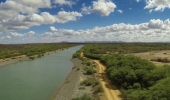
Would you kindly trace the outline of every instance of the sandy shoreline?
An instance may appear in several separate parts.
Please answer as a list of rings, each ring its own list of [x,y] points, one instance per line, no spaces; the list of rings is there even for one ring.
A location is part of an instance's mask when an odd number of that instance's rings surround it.
[[[1,62],[0,63],[0,67],[4,67],[8,65],[17,63],[26,61],[30,61],[29,57],[24,56],[22,57],[18,57],[14,59],[10,58],[8,58],[0,61],[3,61]]]
[[[24,55],[21,56],[13,57],[4,59],[0,59],[0,67],[4,67],[8,65],[22,62],[27,61],[31,61],[31,59],[28,59],[30,58]],[[50,55],[56,53],[60,51],[63,51],[61,50],[55,50],[57,51],[48,52],[43,55],[45,56]],[[39,58],[34,58],[37,59]]]
[[[53,99],[54,100],[70,100],[75,97],[77,97],[77,89],[79,85],[80,71],[81,66],[82,66],[81,62],[82,61],[76,58],[73,59],[70,60],[74,63],[72,64],[74,64],[72,69],[71,71],[65,80],[65,81],[60,87],[57,91]]]

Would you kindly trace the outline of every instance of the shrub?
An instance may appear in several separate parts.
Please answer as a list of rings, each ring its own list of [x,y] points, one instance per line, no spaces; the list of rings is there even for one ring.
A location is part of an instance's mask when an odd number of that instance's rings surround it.
[[[94,83],[94,85],[99,85],[100,83],[97,79]]]
[[[96,71],[92,68],[94,67],[88,66],[83,69],[87,72],[85,73],[89,75],[96,73]]]
[[[74,98],[71,100],[93,100],[91,96],[88,94],[84,94],[84,95],[80,97]]]
[[[81,69],[79,68],[77,68],[77,71]]]
[[[133,88],[136,89],[141,89],[141,85],[138,83],[134,83]]]
[[[94,90],[94,93],[100,93],[104,91],[102,86],[100,84],[96,86]]]
[[[166,63],[170,63],[170,60],[167,58],[158,58],[154,59],[151,59],[151,61],[154,61]]]
[[[36,57],[30,56],[29,59],[34,60],[35,58]]]
[[[79,90],[85,90],[85,87],[79,87]]]
[[[94,84],[94,79],[90,78],[87,78],[87,79],[81,82],[80,85],[90,86]]]

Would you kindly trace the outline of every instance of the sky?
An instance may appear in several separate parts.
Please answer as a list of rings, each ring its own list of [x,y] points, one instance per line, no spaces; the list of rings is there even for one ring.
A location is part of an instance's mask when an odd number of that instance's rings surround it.
[[[67,41],[72,42],[97,41],[113,41],[136,42],[170,42],[170,19],[169,21],[170,13],[170,0],[0,0],[0,44],[7,44],[30,43],[46,43]]]

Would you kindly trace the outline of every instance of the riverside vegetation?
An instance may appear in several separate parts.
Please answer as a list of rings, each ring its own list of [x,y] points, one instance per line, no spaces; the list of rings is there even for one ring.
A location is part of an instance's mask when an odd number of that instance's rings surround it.
[[[26,55],[27,56],[31,59],[34,59],[34,55],[38,55],[36,56],[39,57],[43,56],[46,52],[50,52],[61,49],[67,48],[73,46],[77,45],[75,44],[65,44],[49,43],[43,43],[41,44],[7,44],[3,45],[5,44],[0,44],[0,59],[11,58],[15,59],[16,56]]]
[[[90,87],[92,89],[89,91],[93,91],[90,93],[93,93],[93,97],[88,91],[83,95],[79,97],[74,98],[71,100],[94,100],[93,98],[98,94],[103,92],[103,90],[102,86],[101,86],[99,81],[95,76],[97,72],[96,63],[95,63],[88,59],[83,57],[82,56],[81,54],[83,49],[78,50],[76,53],[73,54],[72,58],[77,58],[81,60],[82,62],[83,67],[82,65],[83,73],[84,75],[82,76],[85,76],[83,80],[80,82],[80,86],[79,91],[84,90]],[[79,70],[78,68],[77,70]]]
[[[138,53],[151,51],[170,50],[170,44],[160,44],[152,43],[154,44],[140,43],[127,43],[123,44],[89,44],[85,45],[82,49],[84,53],[84,56],[88,57],[88,58],[100,60],[106,67],[107,74],[109,78],[112,82],[115,85],[119,88],[121,92],[121,96],[123,100],[170,100],[170,83],[169,85],[170,79],[170,66],[165,64],[161,67],[156,66],[156,65],[149,61],[133,55],[128,55],[126,54],[133,53]],[[72,56],[74,57],[80,57],[80,52],[82,51],[78,51],[77,53]],[[157,60],[161,62],[165,62],[163,60]],[[81,99],[84,100],[86,99]]]

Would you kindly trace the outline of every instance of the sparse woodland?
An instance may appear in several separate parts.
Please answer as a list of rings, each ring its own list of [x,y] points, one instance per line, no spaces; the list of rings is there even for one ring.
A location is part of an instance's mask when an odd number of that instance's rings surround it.
[[[165,65],[161,67],[158,67],[151,62],[132,55],[125,55],[123,54],[134,53],[138,53],[152,51],[166,50],[170,50],[170,44],[156,44],[136,43],[132,43],[126,44],[128,43],[124,44],[89,44],[84,46],[83,49],[84,55],[89,58],[96,59],[100,60],[107,68],[107,73],[109,78],[112,82],[115,85],[120,89],[123,100],[170,100],[170,67],[169,65]],[[74,57],[80,57],[77,55],[81,53],[78,51],[77,54],[74,54]]]
[[[22,55],[25,55],[29,57],[36,55],[41,56],[45,55],[44,54],[44,53],[57,50],[67,48],[73,46],[75,46],[75,44],[64,44],[48,43],[44,43],[42,44],[11,44],[9,45],[5,44],[7,45],[0,44],[0,59],[9,58]]]

